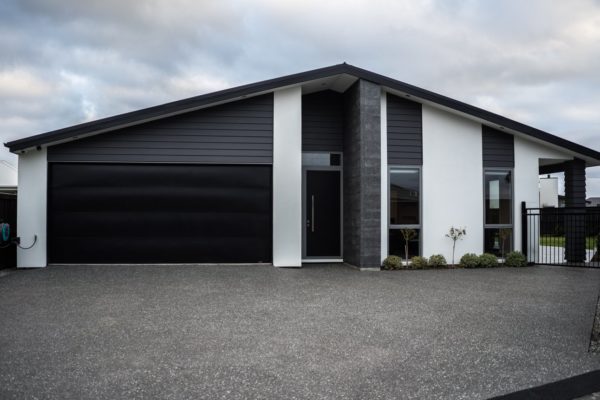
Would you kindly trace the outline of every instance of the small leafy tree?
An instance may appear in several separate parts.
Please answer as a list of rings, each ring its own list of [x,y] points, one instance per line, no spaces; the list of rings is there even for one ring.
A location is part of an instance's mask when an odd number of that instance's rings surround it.
[[[413,239],[417,236],[417,234],[416,230],[412,229],[400,229],[400,231],[404,239],[405,243],[405,257],[407,265],[408,265],[409,257],[408,251],[409,245],[409,241]]]
[[[510,236],[512,232],[510,228],[501,228],[499,231],[499,235],[501,242],[501,256],[504,263],[505,258],[504,254],[505,250],[505,245],[506,241]]]
[[[456,264],[455,263],[455,249],[456,243],[458,240],[462,240],[462,239],[466,234],[466,228],[456,228],[452,226],[450,227],[448,234],[446,234],[446,236],[453,240],[452,257],[452,265]]]

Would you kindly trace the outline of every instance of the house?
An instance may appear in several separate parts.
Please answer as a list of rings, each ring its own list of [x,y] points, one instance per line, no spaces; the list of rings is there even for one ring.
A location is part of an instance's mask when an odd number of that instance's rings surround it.
[[[586,200],[586,206],[589,207],[600,207],[600,197],[591,197]]]
[[[4,160],[0,160],[0,194],[16,195],[17,191],[17,171],[15,167],[11,164]]]
[[[270,263],[278,267],[299,267],[304,262],[345,262],[363,269],[377,269],[388,254],[405,255],[401,229],[413,229],[417,235],[409,244],[410,255],[439,253],[451,257],[451,244],[445,234],[451,226],[467,227],[467,237],[457,245],[457,253],[490,251],[499,254],[499,232],[511,232],[504,249],[522,249],[520,206],[539,207],[538,175],[565,171],[567,205],[585,207],[585,168],[600,165],[600,153],[543,131],[444,96],[345,63],[229,89],[119,115],[9,142],[5,145],[19,157],[18,233],[25,247],[38,237],[35,247],[18,252],[18,267],[43,267],[49,264],[101,263]]]
[[[540,207],[559,207],[560,197],[561,197],[558,193],[558,178],[549,176],[545,177],[540,177],[539,181],[539,185]]]

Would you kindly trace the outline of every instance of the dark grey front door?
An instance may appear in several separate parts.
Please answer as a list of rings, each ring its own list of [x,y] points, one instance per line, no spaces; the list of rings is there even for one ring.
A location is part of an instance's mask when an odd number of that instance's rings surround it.
[[[337,170],[306,170],[305,200],[306,232],[306,257],[313,258],[332,258],[341,257],[341,180],[341,172]]]

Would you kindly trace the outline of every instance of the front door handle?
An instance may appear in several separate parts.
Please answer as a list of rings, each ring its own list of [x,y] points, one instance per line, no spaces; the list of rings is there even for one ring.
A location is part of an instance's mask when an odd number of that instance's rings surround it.
[[[311,231],[314,232],[315,224],[315,214],[314,199],[314,195],[311,195]]]

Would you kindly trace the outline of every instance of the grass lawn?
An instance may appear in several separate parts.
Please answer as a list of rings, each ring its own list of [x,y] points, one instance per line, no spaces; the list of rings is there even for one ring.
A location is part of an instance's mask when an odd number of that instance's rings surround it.
[[[542,235],[540,238],[540,245],[545,246],[550,246],[565,247],[565,236]],[[592,250],[597,248],[597,237],[593,236],[588,236],[590,237],[586,237],[586,249]]]

